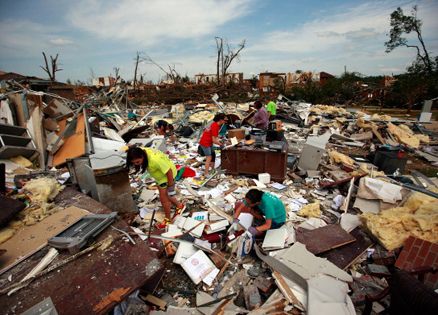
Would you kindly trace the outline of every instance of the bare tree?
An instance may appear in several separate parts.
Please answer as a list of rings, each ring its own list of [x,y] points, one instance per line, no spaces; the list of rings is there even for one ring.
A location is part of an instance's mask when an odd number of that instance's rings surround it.
[[[117,81],[118,82],[120,78],[120,73],[119,75],[120,69],[119,67],[114,67],[113,70],[115,74],[114,73],[116,81],[115,82],[117,85]]]
[[[134,78],[134,90],[136,90],[137,86],[137,76],[138,66],[141,61],[144,61],[143,53],[138,51],[136,53],[136,57],[134,59],[135,63]]]
[[[217,73],[217,84],[221,83],[220,82],[220,67],[222,63],[223,57],[223,39],[219,37],[215,37],[216,42],[217,54],[217,63],[216,67]]]
[[[176,65],[174,64],[167,64],[167,66],[168,70],[167,70],[162,66],[152,59],[150,56],[146,54],[143,60],[149,64],[155,65],[158,69],[159,69],[166,75],[167,79],[171,79],[174,83],[178,83],[180,82],[182,77],[181,76],[176,70]]]
[[[218,83],[225,84],[226,79],[226,75],[229,68],[234,60],[240,61],[240,52],[244,49],[246,44],[246,39],[242,40],[240,44],[235,48],[230,45],[227,40],[219,37],[215,37],[216,42],[217,54],[217,73]],[[218,77],[220,72],[220,78]]]
[[[43,58],[44,56],[45,66],[39,66],[48,74],[50,81],[55,82],[56,80],[56,72],[64,70],[59,68],[58,67],[58,55],[57,53],[54,59],[53,56],[50,55],[50,67],[45,53],[46,52],[42,52]]]

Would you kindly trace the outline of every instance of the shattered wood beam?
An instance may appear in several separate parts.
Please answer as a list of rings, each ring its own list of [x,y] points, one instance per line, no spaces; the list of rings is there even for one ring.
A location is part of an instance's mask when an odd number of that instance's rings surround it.
[[[280,273],[276,271],[275,270],[272,274],[278,287],[278,288],[284,296],[288,301],[290,303],[295,307],[296,307],[301,310],[304,311],[304,307],[300,301],[297,298]]]
[[[350,181],[350,183],[348,191],[347,196],[344,200],[342,206],[341,204],[340,210],[344,211],[345,214],[347,212],[351,197],[353,188],[354,186],[355,177],[352,177]]]

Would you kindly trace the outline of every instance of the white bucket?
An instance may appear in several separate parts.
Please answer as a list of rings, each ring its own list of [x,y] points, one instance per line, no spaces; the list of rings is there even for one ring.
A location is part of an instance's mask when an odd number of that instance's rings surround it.
[[[258,175],[258,179],[261,183],[265,184],[269,184],[271,180],[270,174],[268,173],[261,173],[259,174]]]

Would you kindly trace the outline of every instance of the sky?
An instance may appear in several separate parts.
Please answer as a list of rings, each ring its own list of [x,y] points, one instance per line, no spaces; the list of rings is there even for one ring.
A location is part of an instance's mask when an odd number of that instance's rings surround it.
[[[118,67],[123,78],[130,81],[134,75],[134,59],[137,52],[147,55],[162,66],[173,65],[180,74],[192,77],[198,73],[216,73],[216,35],[225,39],[235,48],[242,40],[247,40],[239,61],[232,64],[229,72],[243,72],[246,79],[261,72],[325,71],[335,75],[341,75],[345,69],[368,75],[388,75],[402,73],[415,57],[415,48],[398,48],[389,54],[385,52],[384,42],[388,40],[390,13],[401,6],[407,15],[414,4],[418,6],[418,18],[422,20],[423,37],[432,56],[438,55],[438,0],[405,1],[383,0],[376,1],[358,0],[144,0],[18,0],[12,1],[0,0],[0,70],[48,78],[40,66],[44,64],[42,52],[54,56],[58,54],[61,71],[57,73],[57,80],[64,81],[68,79],[87,81],[94,76],[114,75],[114,67]],[[164,75],[157,67],[146,62],[141,62],[138,73],[148,80],[157,81]],[[409,41],[418,45],[415,36],[408,36]]]

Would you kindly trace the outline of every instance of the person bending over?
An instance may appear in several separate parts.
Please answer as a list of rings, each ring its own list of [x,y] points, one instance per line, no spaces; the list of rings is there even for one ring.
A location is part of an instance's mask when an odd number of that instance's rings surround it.
[[[279,198],[268,192],[264,192],[257,189],[250,189],[247,193],[243,202],[236,203],[234,218],[235,223],[239,222],[238,218],[241,212],[251,213],[256,219],[264,219],[264,224],[255,227],[251,226],[248,230],[252,235],[260,235],[270,229],[276,229],[283,226],[286,220],[286,213],[284,204]]]
[[[171,221],[170,213],[171,203],[176,207],[176,211],[175,215],[180,214],[185,208],[184,204],[178,202],[175,196],[176,195],[175,188],[175,178],[178,173],[174,164],[167,155],[160,151],[151,148],[137,147],[130,147],[127,152],[127,166],[129,167],[133,165],[137,171],[143,172],[147,171],[153,179],[154,178],[157,184],[159,192],[159,197],[165,213],[165,220],[157,225],[157,228],[165,228]]]

